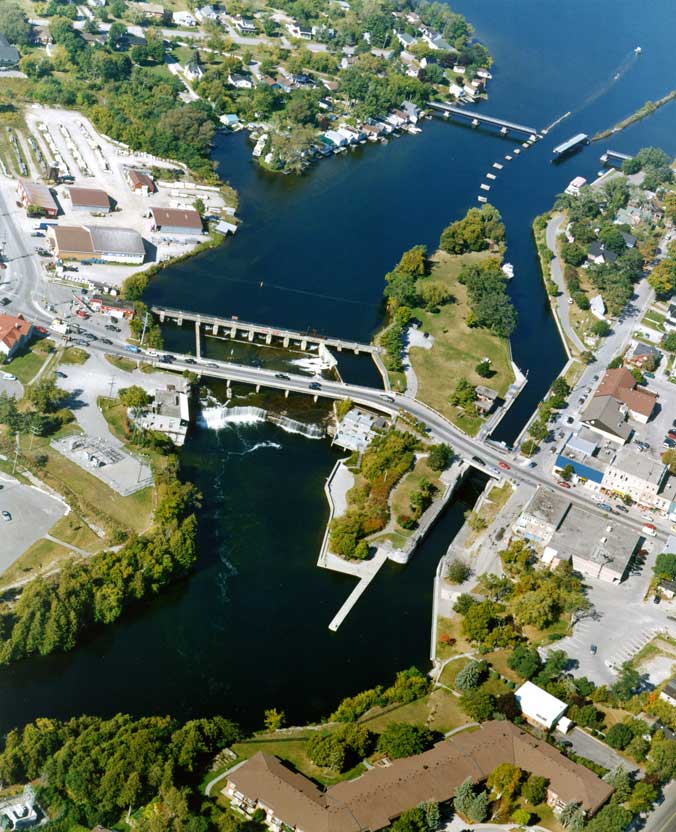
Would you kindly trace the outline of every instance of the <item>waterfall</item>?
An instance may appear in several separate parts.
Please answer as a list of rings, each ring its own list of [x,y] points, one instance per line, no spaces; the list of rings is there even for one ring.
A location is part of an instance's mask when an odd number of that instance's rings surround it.
[[[201,409],[196,422],[200,427],[215,430],[219,430],[229,427],[252,425],[260,423],[267,420],[289,433],[299,434],[312,439],[321,439],[325,437],[325,429],[321,424],[301,422],[279,414],[270,414],[264,409],[250,406],[230,407],[220,405],[216,406],[210,405]],[[261,447],[280,447],[273,443],[259,443],[245,452],[250,452]]]

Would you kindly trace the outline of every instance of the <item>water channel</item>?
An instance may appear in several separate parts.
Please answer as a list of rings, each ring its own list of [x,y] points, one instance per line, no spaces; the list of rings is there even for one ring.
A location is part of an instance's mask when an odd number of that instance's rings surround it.
[[[171,713],[180,718],[221,712],[252,728],[261,724],[264,707],[282,707],[293,721],[326,715],[341,696],[390,679],[398,669],[414,664],[427,668],[432,578],[436,564],[482,484],[471,478],[407,567],[386,566],[336,635],[326,625],[350,590],[352,580],[314,568],[328,510],[321,485],[338,455],[329,445],[264,423],[195,430],[182,455],[185,473],[205,494],[200,536],[201,559],[194,575],[158,599],[97,634],[72,654],[33,660],[0,671],[0,732],[39,716],[65,717],[79,713]],[[435,120],[424,123],[424,132],[323,162],[301,179],[269,176],[253,166],[244,134],[219,137],[215,152],[221,174],[239,190],[244,224],[236,237],[221,248],[164,272],[151,286],[150,301],[367,340],[381,320],[382,276],[409,246],[423,241],[433,249],[444,226],[474,204],[486,172],[516,146],[515,140]],[[513,342],[514,359],[529,375],[529,384],[500,429],[499,438],[512,439],[565,360],[545,296],[530,233],[531,221],[576,174],[594,178],[606,147],[628,152],[650,143],[676,154],[676,106],[672,104],[605,143],[594,145],[560,165],[550,164],[552,146],[577,132],[593,133],[619,121],[645,102],[665,95],[676,72],[673,36],[676,13],[670,0],[656,0],[638,9],[630,0],[574,0],[566,5],[530,0],[458,1],[453,5],[469,17],[496,59],[486,112],[542,128],[567,111],[573,112],[550,136],[503,167],[489,195],[506,220],[509,259],[516,268],[511,290],[521,318]],[[362,364],[351,360],[346,377],[366,381]],[[644,50],[636,61],[630,55],[637,44]]]

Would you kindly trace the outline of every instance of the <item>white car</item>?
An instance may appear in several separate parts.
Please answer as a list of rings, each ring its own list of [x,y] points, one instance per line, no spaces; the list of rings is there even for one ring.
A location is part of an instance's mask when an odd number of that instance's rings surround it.
[[[8,380],[12,381],[17,379],[16,378],[13,374],[5,372],[3,372],[2,375],[2,379],[4,380]]]

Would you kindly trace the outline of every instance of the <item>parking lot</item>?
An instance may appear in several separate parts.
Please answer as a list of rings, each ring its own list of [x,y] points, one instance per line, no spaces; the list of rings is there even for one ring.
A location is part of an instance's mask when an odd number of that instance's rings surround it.
[[[2,535],[2,544],[0,548],[0,573],[4,572],[25,550],[45,535],[48,531],[66,512],[66,507],[62,502],[35,488],[21,484],[17,480],[6,474],[0,473],[0,511],[10,512],[11,520],[7,521],[0,517],[0,531]]]

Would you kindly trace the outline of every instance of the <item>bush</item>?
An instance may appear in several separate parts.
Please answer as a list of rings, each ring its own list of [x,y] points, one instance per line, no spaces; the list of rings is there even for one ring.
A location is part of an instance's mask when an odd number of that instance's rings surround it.
[[[518,808],[512,812],[511,818],[514,822],[520,825],[525,826],[529,825],[531,817],[531,813],[523,808]]]
[[[462,691],[474,689],[478,687],[486,673],[486,666],[484,662],[471,660],[460,670],[456,676],[455,683],[455,688]]]
[[[491,719],[495,710],[496,705],[494,696],[487,691],[479,689],[473,690],[465,691],[460,698],[460,704],[464,711],[473,719],[479,722],[485,721]]]
[[[545,800],[547,789],[547,778],[533,774],[531,774],[528,778],[522,789],[522,794],[529,804],[535,806],[540,804]]]
[[[617,723],[610,728],[606,735],[606,741],[612,748],[622,750],[626,748],[633,739],[633,733],[628,725],[621,723]]]
[[[449,565],[446,573],[446,577],[451,583],[458,584],[462,584],[467,580],[471,573],[470,567],[465,562],[458,560],[453,560]]]
[[[427,727],[395,722],[388,725],[378,739],[377,747],[378,751],[393,759],[401,758],[421,753],[426,750],[432,745],[433,739],[432,733]]]
[[[435,471],[442,471],[448,468],[453,458],[454,453],[452,447],[444,443],[432,446],[429,451],[428,462],[429,467]]]

